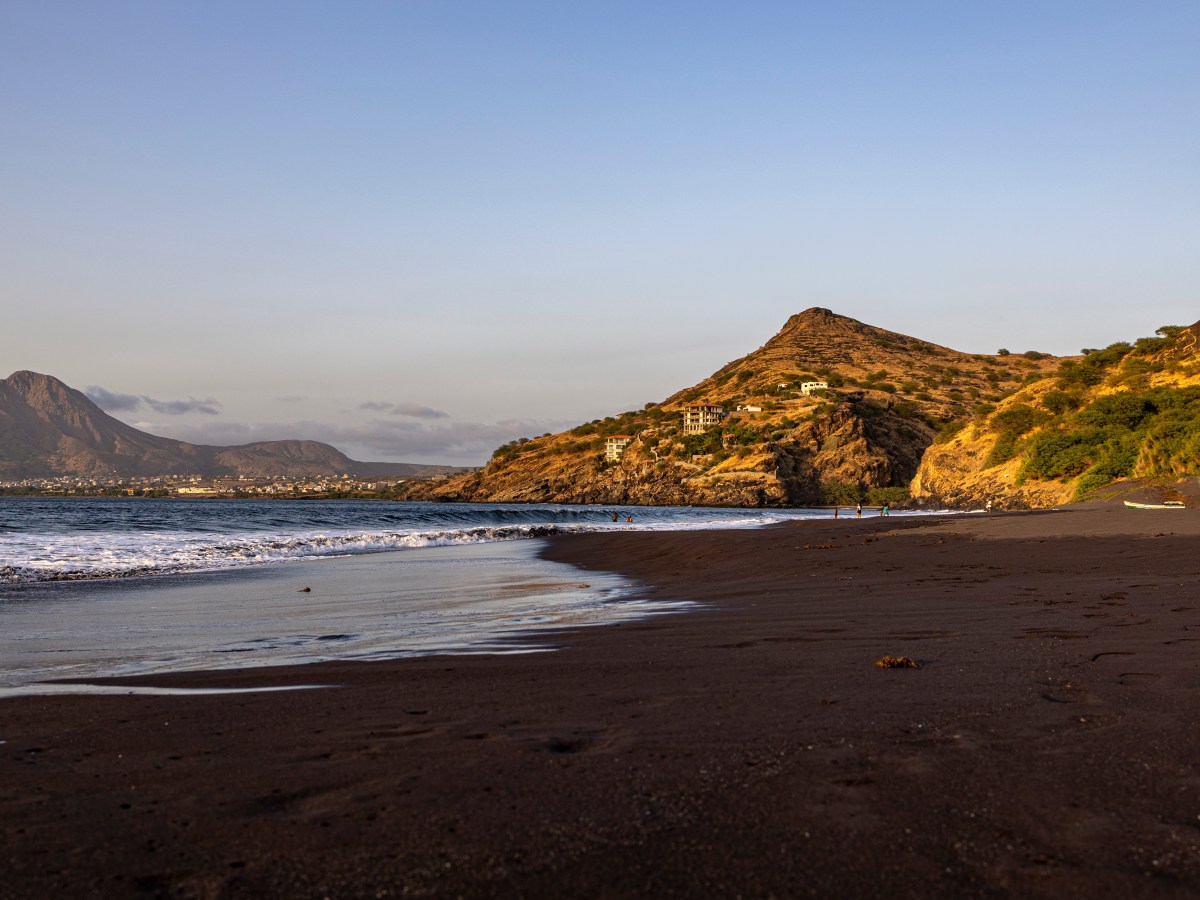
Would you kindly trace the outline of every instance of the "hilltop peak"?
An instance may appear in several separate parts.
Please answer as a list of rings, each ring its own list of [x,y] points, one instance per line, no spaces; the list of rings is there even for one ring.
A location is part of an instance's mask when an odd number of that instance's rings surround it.
[[[770,347],[782,342],[844,342],[858,343],[864,341],[875,342],[881,339],[899,343],[926,344],[903,335],[893,333],[821,307],[812,307],[789,317],[781,329],[765,346]]]
[[[90,400],[55,377],[27,370],[16,371],[6,380],[0,383],[0,387],[6,387],[31,407],[43,414],[61,414],[65,408],[80,407],[90,414],[104,415]]]
[[[786,322],[780,331],[784,332],[795,329],[803,329],[826,328],[839,325],[847,325],[862,326],[862,323],[848,317],[838,314],[827,308],[819,307],[811,307],[799,313],[793,314]]]
[[[19,370],[11,374],[6,381],[15,388],[27,388],[42,385],[64,385],[61,381],[51,376],[29,370]]]
[[[789,323],[813,320],[845,319],[847,317],[834,313],[831,309],[820,307],[811,307],[790,317],[788,321]]]
[[[897,352],[909,358],[912,354],[955,352],[911,337],[870,325],[821,307],[812,307],[790,317],[779,332],[758,351],[790,352],[809,361],[809,366],[849,364],[860,369],[886,367],[899,363],[893,357]]]

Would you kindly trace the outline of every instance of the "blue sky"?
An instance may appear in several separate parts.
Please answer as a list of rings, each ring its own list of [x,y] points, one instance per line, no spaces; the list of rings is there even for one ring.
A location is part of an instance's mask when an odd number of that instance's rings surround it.
[[[0,290],[4,299],[0,349],[8,368],[47,372],[103,398],[114,415],[157,433],[220,444],[290,436],[325,439],[358,458],[479,464],[497,444],[658,400],[764,343],[791,314],[814,305],[969,352],[1035,349],[1064,354],[1200,319],[1200,5],[1190,2],[461,3],[40,2],[0,6]]]

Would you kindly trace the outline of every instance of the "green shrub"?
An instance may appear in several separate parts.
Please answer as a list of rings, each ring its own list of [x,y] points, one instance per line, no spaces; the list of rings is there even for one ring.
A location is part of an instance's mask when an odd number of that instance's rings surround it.
[[[1082,474],[1092,463],[1096,454],[1096,448],[1102,444],[1105,436],[1099,429],[1073,430],[1056,430],[1042,432],[1032,438],[1019,474],[1019,482],[1031,479],[1050,480]]]
[[[857,483],[840,481],[823,482],[821,487],[822,505],[850,506],[860,502],[864,499],[864,493],[861,485]]]
[[[881,506],[886,505],[890,507],[907,502],[911,496],[909,489],[905,487],[878,487],[868,489],[866,499],[869,504]]]
[[[1081,476],[1076,488],[1075,499],[1081,499],[1093,491],[1109,483],[1107,478],[1097,473],[1088,472]]]
[[[1061,363],[1057,372],[1056,386],[1058,389],[1085,388],[1099,384],[1103,377],[1101,368],[1086,362],[1093,357],[1088,356],[1083,364],[1070,360],[1066,360]]]
[[[1141,353],[1152,353],[1166,348],[1170,343],[1169,339],[1162,337],[1145,337],[1137,340],[1134,346],[1135,350]]]
[[[1011,405],[1003,411],[992,416],[990,423],[992,430],[999,432],[1006,432],[1018,436],[1024,434],[1047,421],[1049,417],[1042,411],[1036,409],[1025,403],[1019,403]]]
[[[1117,364],[1135,348],[1129,342],[1116,342],[1101,350],[1093,350],[1087,353],[1082,364],[1088,366],[1099,369],[1111,368]]]
[[[1079,397],[1060,390],[1052,390],[1045,393],[1041,399],[1042,406],[1055,415],[1061,415],[1071,410],[1078,408],[1080,401]]]
[[[1099,397],[1075,415],[1075,421],[1085,426],[1092,426],[1104,429],[1135,429],[1150,415],[1157,412],[1145,395],[1139,395],[1129,391]]]
[[[684,456],[702,455],[715,452],[722,448],[721,429],[715,428],[704,432],[688,434],[682,437],[683,452]]]
[[[986,469],[1006,462],[1016,455],[1020,438],[1025,434],[1048,421],[1052,417],[1044,411],[1023,403],[1010,406],[1001,412],[993,414],[989,423],[992,430],[998,433],[998,440],[984,463]]]
[[[1126,391],[1101,397],[1074,413],[1064,416],[1060,427],[1037,434],[1026,448],[1020,478],[1046,480],[1080,475],[1086,477],[1078,490],[1087,491],[1115,479],[1132,475],[1191,474],[1200,467],[1200,386],[1182,388],[1159,388],[1142,392]]]

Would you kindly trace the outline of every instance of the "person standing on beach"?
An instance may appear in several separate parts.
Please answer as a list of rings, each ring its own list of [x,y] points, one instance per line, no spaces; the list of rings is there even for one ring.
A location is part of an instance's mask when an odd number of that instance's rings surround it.
[[[614,511],[612,514],[612,520],[613,522],[617,522],[619,517],[618,512]]]
[[[989,515],[992,510],[992,502],[989,497],[986,504],[986,511]]]
[[[856,504],[856,517],[861,518],[862,512],[861,502]]]

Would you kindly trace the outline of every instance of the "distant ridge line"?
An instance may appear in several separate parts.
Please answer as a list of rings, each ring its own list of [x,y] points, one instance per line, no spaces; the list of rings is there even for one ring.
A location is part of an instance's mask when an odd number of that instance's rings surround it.
[[[205,477],[333,476],[421,478],[466,472],[468,468],[428,464],[355,461],[327,443],[303,439],[253,442],[234,446],[196,445],[143,432],[107,414],[86,395],[52,376],[22,369],[0,383],[0,480],[71,476],[94,477],[150,477],[172,475],[197,475]]]

